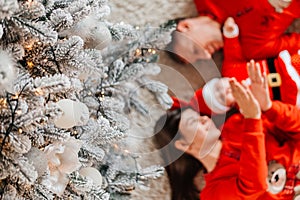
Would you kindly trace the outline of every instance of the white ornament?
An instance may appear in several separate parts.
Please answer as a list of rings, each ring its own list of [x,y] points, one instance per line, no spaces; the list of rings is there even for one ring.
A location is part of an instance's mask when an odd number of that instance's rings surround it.
[[[24,155],[28,158],[28,159],[34,166],[38,174],[38,177],[40,177],[47,171],[48,163],[46,156],[43,151],[42,151],[35,147],[32,147],[28,153]]]
[[[101,50],[110,44],[112,40],[112,36],[107,26],[102,22],[97,19],[97,16],[91,15],[88,16],[81,20],[76,24],[71,29],[62,31],[58,34],[62,37],[64,37],[74,35],[80,36],[84,41],[85,43],[85,47],[90,48]]]
[[[95,168],[91,167],[86,167],[81,169],[80,168],[79,173],[80,175],[86,177],[88,179],[92,180],[93,184],[96,186],[101,186],[102,184],[102,176],[100,172]]]
[[[14,79],[15,79],[15,72],[13,59],[6,51],[0,50],[0,91],[6,90],[10,92],[11,92]]]
[[[91,30],[91,36],[86,42],[86,46],[90,48],[95,48],[99,50],[101,50],[108,46],[111,42],[112,41],[112,37],[110,32],[106,25],[103,23],[96,22],[96,26],[94,26]]]
[[[69,181],[67,175],[80,168],[81,164],[78,157],[78,153],[82,145],[82,141],[72,138],[66,139],[68,140],[55,142],[45,147],[44,153],[45,153],[47,160],[48,167],[50,172],[49,176],[43,180],[43,184],[50,190],[54,193],[58,195],[62,195]]]
[[[89,118],[89,112],[88,108],[84,103],[78,102],[68,99],[64,99],[57,102],[58,105],[63,112],[63,115],[54,121],[55,126],[59,128],[70,128],[74,126],[78,126],[85,125],[87,122]]]

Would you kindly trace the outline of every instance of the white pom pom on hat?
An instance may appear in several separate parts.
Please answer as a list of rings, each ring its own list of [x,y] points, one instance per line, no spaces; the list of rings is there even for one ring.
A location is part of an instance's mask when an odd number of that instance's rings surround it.
[[[219,78],[213,78],[204,85],[203,90],[203,97],[205,104],[206,102],[207,107],[211,109],[211,111],[217,114],[221,114],[226,112],[231,108],[227,106],[222,104],[218,101],[216,96],[215,85],[219,80]]]

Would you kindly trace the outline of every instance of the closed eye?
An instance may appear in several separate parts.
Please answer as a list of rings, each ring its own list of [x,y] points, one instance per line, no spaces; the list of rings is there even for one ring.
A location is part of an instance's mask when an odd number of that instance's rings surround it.
[[[193,117],[189,117],[191,118],[187,119],[186,125],[190,126],[194,124],[195,123],[199,123],[199,118]]]

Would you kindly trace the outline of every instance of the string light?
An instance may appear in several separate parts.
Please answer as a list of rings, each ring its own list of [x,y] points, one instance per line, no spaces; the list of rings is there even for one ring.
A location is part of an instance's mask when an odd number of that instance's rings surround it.
[[[7,106],[7,102],[5,98],[0,98],[0,108],[6,108]]]
[[[16,93],[13,97],[12,95],[12,99],[17,100],[19,97],[18,93],[17,95]]]
[[[23,132],[22,128],[18,128],[18,132],[21,134]]]
[[[44,95],[44,91],[40,88],[36,88],[35,91],[35,93],[38,97],[40,95]]]
[[[27,65],[29,69],[32,69],[34,67],[34,63],[31,61],[27,61]]]
[[[22,113],[22,111],[21,110],[17,110],[16,113],[17,115],[21,115]]]
[[[142,53],[140,49],[136,49],[135,52],[135,56],[140,56]]]

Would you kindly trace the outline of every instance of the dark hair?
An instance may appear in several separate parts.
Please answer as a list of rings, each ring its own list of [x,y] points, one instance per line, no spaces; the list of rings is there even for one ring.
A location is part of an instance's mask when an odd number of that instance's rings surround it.
[[[154,136],[154,143],[156,146],[156,148],[161,150],[162,157],[166,165],[165,169],[166,169],[168,176],[171,188],[172,195],[172,200],[199,200],[199,192],[194,184],[194,178],[201,169],[204,169],[203,165],[196,159],[194,157],[179,150],[175,148],[174,142],[180,137],[178,133],[178,127],[181,115],[181,109],[176,109],[178,110],[169,111],[164,115],[160,117],[155,126],[154,130],[156,134]]]

